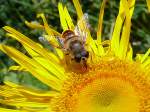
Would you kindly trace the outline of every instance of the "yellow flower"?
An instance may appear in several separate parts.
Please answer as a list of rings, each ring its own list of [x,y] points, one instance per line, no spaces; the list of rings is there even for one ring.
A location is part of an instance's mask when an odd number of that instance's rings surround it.
[[[17,40],[22,44],[29,54],[29,56],[24,55],[24,54],[12,47],[0,44],[0,49],[18,63],[20,65],[10,67],[10,70],[24,70],[29,72],[35,77],[45,84],[52,88],[50,91],[46,91],[34,90],[5,80],[5,85],[0,86],[0,105],[3,107],[0,107],[0,112],[7,112],[5,111],[14,112],[128,112],[146,112],[150,111],[150,84],[149,79],[150,69],[150,49],[144,54],[137,54],[137,58],[133,59],[132,48],[129,42],[130,33],[131,25],[131,19],[133,12],[134,8],[135,0],[121,0],[120,3],[119,13],[117,17],[114,29],[111,40],[102,42],[101,39],[102,25],[105,3],[107,2],[104,0],[101,6],[99,17],[98,29],[97,34],[97,39],[93,40],[88,29],[86,29],[87,34],[86,47],[90,54],[90,56],[87,61],[88,68],[84,71],[80,65],[81,64],[76,64],[69,60],[69,58],[61,49],[55,48],[56,53],[51,52],[45,48],[40,44],[33,41],[29,38],[9,26],[5,26],[4,29],[8,32],[7,35]],[[45,37],[49,42],[55,46],[59,45],[56,38],[48,38],[49,36],[60,35],[61,37],[61,34],[50,27],[49,26],[44,15],[45,14],[39,14],[38,17],[42,17],[44,25],[34,23],[26,22],[27,26],[34,28],[45,29],[46,33]],[[64,31],[69,29],[74,30],[75,27],[70,16],[68,10],[60,2],[58,6],[60,17],[61,25]],[[80,5],[78,0],[73,0],[74,5],[76,9],[79,20],[83,17],[83,13]],[[80,29],[83,30],[85,23],[84,21],[79,24]],[[70,61],[69,65],[64,63],[67,61]],[[148,4],[150,2],[147,0]]]

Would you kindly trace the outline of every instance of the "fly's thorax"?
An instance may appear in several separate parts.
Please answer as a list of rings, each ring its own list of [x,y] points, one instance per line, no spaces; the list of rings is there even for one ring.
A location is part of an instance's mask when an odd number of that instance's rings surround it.
[[[69,45],[69,49],[73,52],[78,53],[84,49],[82,42],[79,40],[72,40]]]
[[[62,33],[62,38],[64,38],[66,40],[72,37],[72,36],[76,36],[75,35],[74,31],[71,30],[67,30]]]
[[[80,38],[78,36],[74,35],[75,36],[71,36],[65,39],[64,43],[64,47],[71,52],[74,48],[78,46],[79,48],[79,46],[83,46],[82,42]]]

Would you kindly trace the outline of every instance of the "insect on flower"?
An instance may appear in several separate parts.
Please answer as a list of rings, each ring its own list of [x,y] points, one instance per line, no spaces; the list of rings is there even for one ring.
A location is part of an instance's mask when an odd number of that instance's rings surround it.
[[[104,11],[106,0],[103,0],[100,11],[98,22],[97,38],[93,39],[91,36],[86,23],[87,18],[86,13],[82,18],[82,9],[79,0],[72,0],[77,11],[78,16],[80,19],[76,27],[74,25],[70,19],[72,20],[69,14],[66,14],[68,8],[61,3],[58,4],[61,23],[64,32],[61,34],[49,27],[45,17],[42,13],[43,25],[33,24],[29,24],[30,26],[44,29],[47,34],[40,38],[44,46],[35,42],[18,31],[8,26],[2,27],[7,31],[7,35],[20,42],[25,48],[28,54],[27,55],[8,45],[0,44],[0,51],[2,51],[19,64],[17,66],[13,66],[8,70],[20,70],[20,68],[31,74],[40,81],[50,87],[50,90],[44,91],[24,86],[5,80],[4,84],[0,85],[0,112],[72,112],[150,112],[150,49],[144,54],[137,54],[135,58],[133,58],[133,50],[130,44],[131,21],[135,5],[135,0],[120,0],[119,14],[116,19],[112,34],[109,40],[101,41],[102,26]],[[86,72],[82,73],[77,73],[77,70],[83,71],[82,68],[86,68],[82,61],[83,56],[89,60],[84,61],[87,66]],[[54,52],[50,53],[51,48],[50,43],[53,47],[53,50],[57,52],[58,58]],[[86,51],[88,55],[81,55],[83,51]],[[79,61],[74,57],[80,54]],[[44,49],[45,45],[50,48]],[[62,63],[66,61],[66,65]]]
[[[62,49],[64,53],[66,58],[67,58],[66,61],[67,66],[69,63],[69,65],[71,64],[75,65],[76,64],[78,66],[79,65],[84,68],[87,69],[88,65],[87,67],[87,60],[89,57],[89,51],[86,50],[85,45],[86,47],[87,30],[89,27],[88,19],[88,15],[86,12],[83,16],[78,22],[74,29],[74,31],[70,29],[68,29],[62,32],[61,36],[51,36],[56,39],[57,39],[58,43],[59,41],[59,46],[54,45],[50,43],[45,39],[43,38],[45,37],[39,37],[39,39],[42,43],[47,44],[45,43],[50,44],[54,47],[56,47]],[[82,30],[81,28],[82,25]],[[74,64],[72,63],[75,63],[75,64]]]

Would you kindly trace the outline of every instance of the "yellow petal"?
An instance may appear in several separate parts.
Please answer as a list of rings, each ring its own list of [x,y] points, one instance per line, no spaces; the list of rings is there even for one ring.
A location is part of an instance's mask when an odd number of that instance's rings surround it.
[[[11,70],[17,71],[15,70],[20,71],[26,71],[26,69],[21,66],[11,66],[10,68],[9,66],[9,71],[13,71]]]
[[[119,42],[121,30],[123,22],[125,18],[123,11],[124,8],[123,7],[121,3],[120,1],[120,3],[119,14],[118,14],[114,28],[113,35],[112,33],[111,46],[111,50],[116,54],[114,55],[118,55]]]
[[[15,88],[19,87],[21,86],[17,84],[9,81],[5,81],[5,83],[4,81],[5,85]]]
[[[36,61],[32,60],[20,52],[15,49],[14,48],[3,45],[0,45],[0,49],[4,52],[14,60],[28,71],[38,79],[49,86],[57,90],[60,90],[61,89],[61,85],[60,80],[59,80],[55,77],[50,74],[52,73],[50,73],[39,64]]]
[[[49,26],[43,13],[42,14],[38,14],[37,17],[41,17],[42,18],[44,23],[44,27],[46,31],[48,34],[49,35],[53,35],[53,33]]]
[[[142,62],[141,61],[141,60],[144,54],[136,54],[136,58],[135,56],[136,61]]]
[[[60,36],[61,34],[55,30],[49,27],[48,23],[46,19],[46,18],[43,13],[37,15],[38,18],[41,17],[43,21],[45,30],[46,30],[47,34],[51,36],[54,35]]]
[[[133,60],[133,50],[130,44],[127,52],[127,57],[126,58],[131,61]]]
[[[150,65],[150,58],[149,58],[144,62],[143,61],[142,65],[146,70],[148,68],[149,71]]]
[[[0,93],[1,95],[0,100],[0,104],[12,107],[14,107],[19,110],[31,110],[29,111],[33,110],[38,111],[44,110],[44,112],[47,108],[50,109],[49,105],[51,98],[58,95],[58,93],[54,91],[47,91],[47,92],[36,90],[32,91],[34,90],[15,84],[11,82],[6,82],[5,80],[5,85],[1,86],[0,87]]]
[[[102,44],[101,43],[101,39],[102,31],[102,26],[104,13],[105,3],[106,5],[106,0],[103,0],[102,4],[101,5],[99,16],[98,24],[97,37],[98,43]]]
[[[64,58],[64,53],[61,51],[63,50],[61,50],[57,48],[55,49],[60,59],[63,60]]]
[[[33,60],[35,60],[37,62],[46,69],[52,74],[59,78],[61,80],[62,80],[66,79],[66,75],[64,73],[64,68],[57,64],[46,60],[46,59],[41,56],[28,47],[24,45],[25,48],[33,58]],[[51,57],[52,55],[54,60],[56,58],[57,60],[56,56],[56,54],[55,56],[52,52],[51,55]]]
[[[53,63],[47,62],[48,61],[43,58],[39,57],[36,57],[32,59],[36,60],[39,64],[40,64],[46,69],[50,71],[51,75],[52,74],[61,80],[65,80],[66,79],[66,75],[63,73],[65,73],[63,68],[59,65],[57,65]]]
[[[73,0],[73,3],[76,9],[77,14],[80,20],[82,18],[83,14],[81,6],[78,0]]]
[[[36,52],[30,47],[29,47],[24,44],[23,45],[25,49],[26,49],[30,56],[35,57],[43,57],[44,59],[44,57]],[[61,61],[59,59],[54,53],[47,51],[48,55],[52,58],[49,59],[53,59],[54,64],[55,63],[59,63]],[[44,47],[43,50],[45,50]],[[50,62],[52,61],[47,61]]]
[[[6,111],[11,112],[52,112],[47,110],[51,110],[50,109],[49,105],[45,105],[41,103],[31,102],[17,102],[19,103],[15,102],[9,102],[6,104],[7,103],[2,103],[2,106],[6,108],[0,108],[0,112],[8,112]]]
[[[150,13],[150,0],[146,0],[147,1],[147,5]]]
[[[43,29],[44,27],[38,23],[25,21],[25,24],[29,27],[35,29],[35,28],[38,29]]]
[[[53,61],[53,57],[51,57],[47,51],[39,46],[38,44],[27,37],[14,29],[8,26],[4,26],[6,27],[3,27],[6,31],[10,33],[10,34],[7,35],[12,36],[10,37],[14,38],[23,44],[27,46],[35,51],[41,55],[45,58],[48,60],[46,61]]]
[[[133,14],[134,10],[135,0],[128,0],[128,4],[130,11],[129,15],[130,13],[130,18]]]
[[[51,63],[51,61],[54,61],[52,62],[56,64],[57,62],[57,64],[61,62],[60,61],[59,58],[55,55],[53,54],[55,53],[50,52],[47,50],[46,50],[42,47],[41,46],[40,44],[36,43],[35,44],[43,50],[41,51],[47,51],[44,53],[48,53],[46,54],[51,57],[49,58],[54,60],[49,61],[51,60],[47,59],[47,61]],[[33,57],[42,57],[46,58],[42,55],[41,56],[41,52],[39,55],[36,51],[35,53],[36,49],[35,51],[32,49],[32,45],[31,47],[28,47],[26,44],[22,43],[25,49],[28,51],[29,55],[31,55]],[[7,35],[15,38],[16,36],[11,34],[7,34]]]
[[[70,15],[67,9],[67,7],[64,8],[64,12],[66,20],[66,21],[69,27],[69,29],[74,30],[74,25]]]
[[[136,58],[137,59],[141,62],[143,67],[146,68],[148,68],[149,70],[150,66],[150,55],[149,57],[150,53],[150,47],[147,52],[144,54],[138,54]]]
[[[129,45],[128,46],[129,42],[130,33],[131,25],[131,21],[126,19],[125,21],[125,25],[124,25],[122,34],[120,43],[119,50],[118,54],[121,59],[125,59],[127,51],[127,49]]]
[[[1,85],[0,88],[0,101],[7,100],[10,98],[14,98],[15,100],[17,98],[22,100],[23,101],[27,99],[25,98],[24,98],[22,94],[20,94],[18,90],[15,88],[10,88],[9,86],[5,85]],[[12,93],[12,91],[13,91],[13,92]],[[13,100],[14,99],[12,99],[12,100]]]
[[[119,42],[121,30],[122,25],[125,18],[123,17],[122,19],[121,15],[118,15],[116,21],[113,33],[111,41],[111,49],[115,54],[116,56],[118,54]]]
[[[12,88],[17,88],[20,93],[21,91],[22,95],[23,93],[29,96],[31,96],[35,98],[35,97],[40,98],[38,97],[42,98],[43,97],[48,98],[58,95],[58,92],[54,91],[42,91],[28,88],[14,83],[9,81],[4,81],[4,82],[6,85],[11,87]]]
[[[27,108],[31,110],[38,110],[36,111],[41,110],[48,108],[48,103],[47,105],[44,103],[30,102],[26,102],[28,101],[24,102],[15,102],[11,103],[13,102],[8,102],[7,104],[18,107],[19,108],[20,106],[23,110],[23,108],[26,109],[24,108],[28,109]]]
[[[143,63],[148,57],[150,53],[150,47],[148,50],[141,59],[141,63]]]
[[[50,28],[51,27],[49,27],[47,22],[45,23],[45,19],[46,21],[45,17],[43,18],[42,16],[44,23],[46,24],[44,26],[40,24],[35,22],[31,22],[25,21],[25,24],[29,27],[35,29],[46,29],[46,30],[48,33],[49,34],[48,30],[49,31],[51,32],[55,35],[60,36],[61,34],[55,30]],[[41,17],[40,13],[38,16]],[[47,28],[47,26],[48,26],[48,27]]]
[[[69,29],[74,30],[74,25],[70,15],[68,11],[67,7],[65,7],[64,10],[65,17],[68,25],[69,27]]]
[[[125,0],[121,0],[120,3],[119,14],[117,18],[113,34],[111,42],[111,48],[113,52],[114,52],[117,57],[118,55],[121,59],[125,59],[127,51],[129,41],[130,33],[131,21],[131,17],[133,13],[135,0],[131,0],[127,1]],[[120,37],[122,25],[124,26],[123,27],[121,39]],[[123,24],[123,20],[124,22],[125,16],[126,18],[124,25]],[[130,11],[129,9],[130,7]],[[120,40],[120,43],[119,41]]]
[[[102,26],[104,13],[105,3],[106,5],[106,0],[103,0],[100,10],[98,24],[97,37],[98,50],[100,55],[104,55],[104,50],[101,44],[101,40],[103,39],[101,39],[102,33]]]
[[[29,111],[22,110],[10,109],[8,109],[0,107],[0,112],[27,112]]]
[[[68,29],[69,29],[66,21],[65,16],[64,9],[62,3],[59,2],[58,5],[59,14],[60,18],[61,25],[64,31]]]
[[[132,14],[131,16],[132,12],[130,15],[129,5],[127,0],[123,0],[121,1],[124,6],[124,10],[126,15],[125,14],[126,17],[122,32],[120,43],[118,54],[118,55],[121,59],[125,59],[126,57],[127,50],[129,45],[130,32],[131,30],[130,31],[131,27],[131,18]],[[133,6],[134,8],[134,3]]]

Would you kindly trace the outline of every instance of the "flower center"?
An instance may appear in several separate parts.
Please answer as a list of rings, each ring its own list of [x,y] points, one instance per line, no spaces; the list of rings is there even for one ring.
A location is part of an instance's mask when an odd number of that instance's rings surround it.
[[[107,106],[111,105],[112,102],[113,104],[113,102],[117,96],[118,93],[114,90],[105,90],[103,91],[98,91],[97,94],[93,95],[92,102],[94,105],[100,107],[98,106],[109,107]]]
[[[131,85],[131,84],[117,78],[105,78],[103,79],[98,79],[93,82],[89,84],[84,88],[80,92],[78,96],[78,101],[75,112],[85,112],[83,111],[90,112],[126,112],[129,110],[132,112],[139,112],[139,97],[138,97],[136,92],[132,86]],[[127,106],[127,108],[124,107]]]
[[[111,61],[101,61],[100,64],[94,65],[92,67],[88,72],[84,74],[70,73],[69,78],[64,84],[60,96],[57,97],[52,100],[52,104],[54,112],[146,112],[150,110],[150,101],[149,103],[150,95],[150,84],[148,80],[144,77],[145,75],[145,71],[140,67],[138,63],[131,63],[118,60],[113,60]]]

